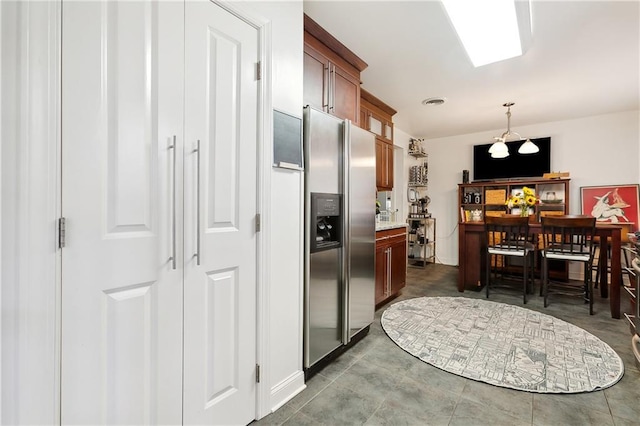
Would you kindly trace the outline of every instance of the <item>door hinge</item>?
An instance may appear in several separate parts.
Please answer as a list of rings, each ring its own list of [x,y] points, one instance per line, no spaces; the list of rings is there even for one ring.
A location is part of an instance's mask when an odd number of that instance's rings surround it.
[[[256,383],[260,383],[260,365],[258,364],[256,364]]]
[[[257,62],[256,66],[257,70],[256,77],[257,75],[257,80],[261,80],[261,62]]]
[[[58,219],[58,246],[59,248],[63,248],[65,247],[66,239],[66,218],[62,217]]]
[[[258,214],[256,214],[255,222],[256,228],[256,232],[260,232],[261,230],[261,216],[258,212]]]

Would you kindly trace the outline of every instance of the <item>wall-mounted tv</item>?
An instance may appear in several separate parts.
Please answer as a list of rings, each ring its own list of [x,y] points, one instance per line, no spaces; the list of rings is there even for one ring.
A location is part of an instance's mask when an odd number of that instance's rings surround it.
[[[531,141],[539,147],[539,152],[532,154],[519,154],[518,149],[526,140],[509,142],[506,143],[509,149],[509,156],[505,158],[492,158],[488,150],[492,144],[473,145],[473,177],[474,181],[482,181],[502,179],[525,178],[542,177],[544,173],[551,172],[550,153],[550,137],[543,138],[532,138]]]

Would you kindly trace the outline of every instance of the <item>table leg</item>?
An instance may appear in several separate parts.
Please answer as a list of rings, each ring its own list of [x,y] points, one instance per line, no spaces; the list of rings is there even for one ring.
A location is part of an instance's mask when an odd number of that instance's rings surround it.
[[[599,258],[598,263],[600,282],[600,290],[602,298],[608,298],[609,289],[608,282],[608,246],[607,248],[608,237],[604,235],[600,236]]]
[[[611,237],[611,284],[610,307],[612,318],[620,319],[620,306],[621,274],[621,229],[613,229]]]

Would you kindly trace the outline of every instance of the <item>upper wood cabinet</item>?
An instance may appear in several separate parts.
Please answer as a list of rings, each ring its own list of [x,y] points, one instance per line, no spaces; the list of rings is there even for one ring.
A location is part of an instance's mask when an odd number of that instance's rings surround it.
[[[389,143],[393,143],[393,124],[392,117],[398,112],[370,93],[361,88],[360,115],[361,127],[372,132],[385,141]]]
[[[394,183],[394,158],[393,145],[384,141],[381,137],[376,137],[376,145],[375,149],[376,155],[376,184],[377,190],[382,191],[392,190]]]
[[[303,92],[304,104],[326,112],[343,119],[348,119],[356,124],[360,125],[360,72],[366,68],[367,64],[305,14],[304,19],[304,75]]]
[[[376,135],[376,186],[379,191],[392,190],[394,183],[394,161],[393,138],[393,126],[392,117],[396,112],[395,110],[365,90],[361,88],[360,117],[360,127],[370,131]]]

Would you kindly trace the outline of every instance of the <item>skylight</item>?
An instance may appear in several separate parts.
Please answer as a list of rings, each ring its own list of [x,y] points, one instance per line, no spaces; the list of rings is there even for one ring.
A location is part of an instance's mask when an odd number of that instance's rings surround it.
[[[441,0],[473,65],[477,67],[522,55],[522,48],[514,0],[467,1],[463,0]]]

